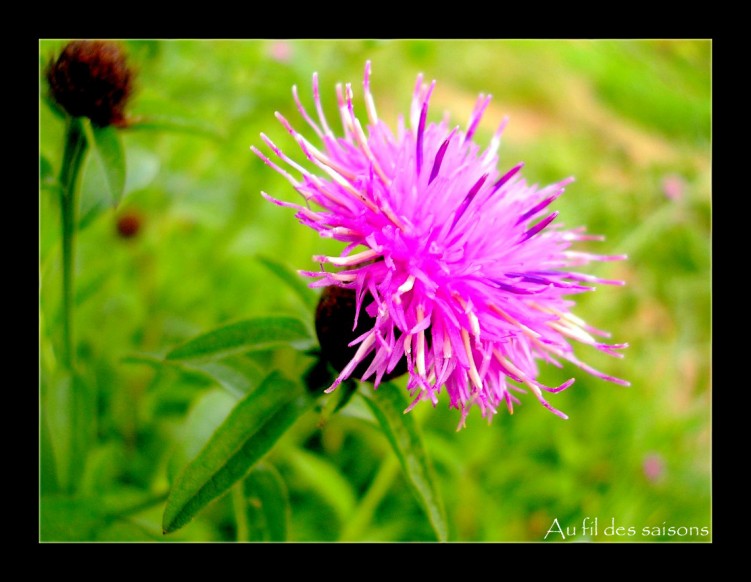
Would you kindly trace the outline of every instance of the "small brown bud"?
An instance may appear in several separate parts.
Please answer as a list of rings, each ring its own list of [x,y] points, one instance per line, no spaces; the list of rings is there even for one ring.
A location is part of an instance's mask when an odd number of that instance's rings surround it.
[[[349,347],[349,343],[366,332],[373,327],[375,320],[366,313],[362,308],[360,312],[357,326],[353,331],[356,309],[356,296],[354,290],[333,286],[325,287],[317,306],[315,323],[316,331],[323,355],[337,371],[343,370],[355,354],[359,346]],[[385,374],[383,380],[389,380],[407,373],[407,359],[403,357],[397,364],[392,372]],[[360,379],[373,360],[373,353],[355,368],[350,377]],[[372,375],[369,380],[375,379]],[[363,304],[368,304],[366,299]]]
[[[124,107],[132,92],[132,72],[128,67],[124,52],[117,43],[110,41],[100,41],[81,40],[68,43],[58,58],[49,64],[46,74],[52,97],[66,112],[75,117],[84,116],[100,127],[111,125],[121,126],[125,124]]]
[[[116,225],[116,229],[119,236],[127,239],[135,237],[140,230],[142,221],[140,215],[134,212],[129,212],[121,215],[117,220]]]

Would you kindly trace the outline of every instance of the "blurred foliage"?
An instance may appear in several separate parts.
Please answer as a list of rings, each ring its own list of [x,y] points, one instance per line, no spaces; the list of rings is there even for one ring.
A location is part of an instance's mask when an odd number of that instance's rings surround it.
[[[485,144],[504,115],[511,117],[500,148],[502,169],[523,160],[528,181],[547,183],[572,175],[577,179],[556,204],[562,222],[608,236],[586,248],[604,254],[628,253],[627,262],[595,265],[590,271],[602,277],[626,279],[627,287],[604,287],[577,299],[576,314],[631,346],[620,361],[581,347],[576,353],[594,366],[631,381],[629,389],[612,385],[571,368],[542,367],[542,380],[552,385],[576,375],[576,384],[550,401],[571,417],[564,422],[527,397],[512,417],[501,411],[490,426],[474,410],[464,430],[456,432],[459,416],[444,400],[433,410],[425,404],[415,410],[445,503],[450,541],[541,541],[554,523],[577,530],[569,539],[605,541],[711,541],[710,227],[711,47],[710,41],[140,41],[124,43],[139,76],[130,114],[160,121],[153,126],[121,131],[127,165],[124,197],[117,207],[102,203],[103,169],[90,161],[84,169],[76,263],[76,347],[79,372],[72,378],[60,368],[61,282],[59,203],[54,184],[62,154],[63,120],[48,106],[42,70],[63,41],[40,41],[40,539],[97,541],[356,540],[392,541],[435,540],[435,535],[365,401],[355,396],[338,414],[324,414],[327,405],[304,415],[241,486],[207,507],[184,529],[163,537],[160,519],[171,483],[227,415],[236,397],[198,368],[149,364],[133,355],[160,357],[199,333],[254,316],[291,315],[313,324],[309,303],[272,271],[275,263],[301,270],[314,267],[311,256],[340,250],[297,223],[292,212],[263,201],[260,190],[292,202],[293,188],[248,150],[262,131],[290,152],[295,144],[274,118],[274,110],[302,127],[291,93],[295,84],[305,105],[312,105],[311,74],[318,71],[324,109],[330,122],[338,119],[334,83],[351,82],[358,96],[365,60],[373,61],[372,86],[380,117],[391,123],[407,111],[417,72],[437,81],[429,116],[466,123],[478,92],[494,94],[475,139]],[[233,356],[222,371],[256,384],[260,371],[278,370],[298,379],[312,363],[311,356],[288,347]],[[613,518],[616,526],[635,527],[636,536],[605,536]],[[586,517],[599,519],[599,535],[580,531]],[[85,411],[85,426],[70,425],[72,409]],[[117,225],[127,214],[131,228],[127,237]]]

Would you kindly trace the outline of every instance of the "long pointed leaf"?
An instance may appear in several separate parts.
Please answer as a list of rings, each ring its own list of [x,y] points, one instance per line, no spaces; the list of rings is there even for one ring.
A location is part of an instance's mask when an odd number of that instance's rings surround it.
[[[115,207],[119,203],[125,187],[126,173],[125,154],[117,131],[112,125],[104,128],[92,127],[90,137],[92,141],[93,151],[101,164],[105,176],[111,202]]]
[[[237,481],[243,478],[255,463],[263,457],[312,403],[312,399],[295,383],[274,372],[255,390],[239,402],[198,455],[177,478],[169,495],[163,517],[163,533],[173,532],[185,525],[203,508],[210,502],[226,493]]]
[[[265,374],[258,365],[248,358],[241,363],[230,358],[217,362],[212,361],[178,360],[167,360],[155,355],[143,353],[144,354],[132,354],[123,358],[121,362],[130,364],[137,363],[145,364],[155,369],[173,369],[191,375],[196,375],[214,381],[228,392],[238,399],[245,395],[263,379]]]
[[[151,130],[177,132],[219,140],[224,139],[224,134],[214,126],[200,119],[194,119],[173,115],[149,114],[135,117],[129,126],[128,130]]]
[[[448,532],[443,503],[436,486],[436,481],[430,461],[423,443],[421,435],[412,415],[403,413],[409,403],[398,387],[389,383],[381,383],[377,390],[362,391],[366,402],[381,426],[400,462],[408,481],[412,486],[414,493],[428,516],[439,541],[446,541]]]
[[[198,358],[209,358],[218,359],[234,353],[240,353],[256,349],[263,349],[286,344],[301,348],[308,347],[313,342],[310,333],[301,321],[292,317],[280,316],[278,317],[261,317],[242,321],[221,327],[196,337],[169,352],[166,357],[169,360],[180,360]]]
[[[252,376],[222,362],[202,362],[195,363],[191,362],[183,365],[186,369],[204,374],[214,380],[227,391],[239,398],[246,394],[263,379],[263,374],[259,368],[254,369]]]

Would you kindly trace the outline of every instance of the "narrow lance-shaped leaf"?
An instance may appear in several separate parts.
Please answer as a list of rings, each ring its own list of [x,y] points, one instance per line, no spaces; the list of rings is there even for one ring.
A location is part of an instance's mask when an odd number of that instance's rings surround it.
[[[125,154],[117,130],[112,126],[101,128],[91,126],[91,131],[87,133],[92,144],[92,150],[98,159],[103,169],[111,203],[115,206],[119,203],[124,191],[126,172]]]
[[[130,130],[149,130],[166,131],[182,133],[219,140],[225,137],[222,132],[212,125],[200,119],[190,118],[182,116],[161,114],[150,114],[146,115],[135,115],[132,120],[128,128]]]
[[[228,491],[234,483],[243,478],[255,463],[263,457],[312,403],[313,399],[298,385],[274,372],[255,390],[238,403],[198,455],[178,476],[169,495],[163,517],[163,531],[167,533],[177,530],[186,524],[205,506]]]
[[[371,389],[361,391],[366,402],[381,426],[400,462],[408,481],[411,485],[418,500],[427,514],[439,541],[447,541],[447,525],[443,503],[437,489],[435,477],[418,428],[412,415],[403,413],[409,404],[399,388],[389,383],[381,383],[376,391]]]
[[[235,397],[239,399],[260,383],[265,374],[258,365],[248,359],[243,362],[242,370],[231,358],[225,359],[220,362],[193,360],[165,360],[160,356],[145,353],[141,354],[132,354],[123,358],[121,362],[130,364],[137,363],[145,364],[156,369],[173,369],[189,375],[194,375],[214,381]]]
[[[281,316],[277,317],[261,317],[242,321],[221,327],[200,335],[173,349],[166,357],[170,360],[180,360],[198,358],[221,358],[231,354],[272,347],[285,344],[301,348],[308,347],[313,342],[310,333],[301,321],[292,317]]]
[[[259,383],[263,376],[260,369],[254,370],[252,377],[222,362],[184,363],[185,368],[191,371],[196,371],[204,374],[214,380],[226,390],[238,398],[249,392],[251,388]]]

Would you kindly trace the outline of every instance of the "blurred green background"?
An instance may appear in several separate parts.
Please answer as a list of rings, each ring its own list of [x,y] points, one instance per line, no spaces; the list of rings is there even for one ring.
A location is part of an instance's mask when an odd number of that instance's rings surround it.
[[[606,287],[577,298],[576,314],[631,346],[622,361],[578,345],[577,356],[603,371],[632,381],[629,389],[609,384],[574,368],[543,368],[542,381],[553,385],[575,375],[577,382],[550,402],[571,417],[566,422],[549,413],[528,394],[512,416],[501,410],[490,425],[474,410],[464,430],[456,432],[459,415],[444,399],[436,409],[422,405],[416,411],[447,508],[451,541],[542,541],[557,519],[568,541],[711,541],[710,235],[711,41],[377,41],[138,41],[123,42],[137,73],[137,90],[128,111],[133,115],[157,113],[194,120],[181,131],[122,130],[128,166],[126,195],[118,209],[101,205],[102,170],[92,160],[86,165],[81,186],[81,220],[76,259],[76,347],[86,403],[73,404],[71,381],[60,369],[61,265],[58,193],[40,188],[40,539],[110,541],[228,541],[249,538],[237,520],[231,494],[212,504],[184,529],[164,537],[160,517],[172,478],[198,450],[233,405],[233,396],[202,374],[127,359],[135,354],[163,354],[183,340],[224,323],[264,314],[290,313],[312,324],[312,315],[258,256],[272,257],[296,269],[316,268],[310,256],[341,249],[298,224],[291,211],[264,202],[261,189],[282,200],[298,201],[292,187],[248,150],[263,131],[295,159],[302,156],[273,114],[277,110],[302,130],[290,89],[296,84],[307,109],[312,110],[311,74],[318,71],[324,108],[332,128],[339,130],[334,84],[351,81],[359,114],[364,62],[372,60],[372,89],[380,118],[392,123],[408,109],[417,73],[437,80],[429,117],[436,121],[445,113],[464,127],[480,91],[494,96],[474,139],[484,147],[504,115],[510,116],[500,153],[502,170],[524,160],[526,180],[543,185],[573,175],[577,179],[555,204],[561,223],[606,235],[606,241],[579,246],[603,254],[629,254],[627,262],[594,264],[587,271],[602,277],[626,279],[627,287]],[[435,535],[399,470],[387,442],[358,398],[340,413],[323,421],[320,411],[307,414],[275,447],[264,463],[283,481],[288,497],[288,541],[432,541]],[[59,173],[64,125],[44,101],[43,68],[65,43],[40,41],[40,153],[43,170]],[[235,358],[230,367],[241,375],[273,366],[297,378],[313,360],[289,348]],[[117,224],[125,215],[140,226],[131,238],[118,233]],[[71,426],[71,406],[87,407],[87,426]],[[635,535],[604,535],[611,522],[634,529]],[[598,519],[599,533],[580,531],[586,517]]]

